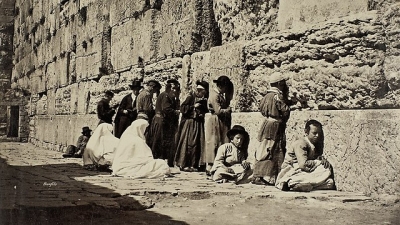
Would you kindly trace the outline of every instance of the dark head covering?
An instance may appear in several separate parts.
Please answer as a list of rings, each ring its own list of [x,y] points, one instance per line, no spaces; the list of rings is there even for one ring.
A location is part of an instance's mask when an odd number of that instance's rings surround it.
[[[114,93],[113,92],[108,90],[108,91],[105,92],[105,95],[109,96],[114,97]]]
[[[82,128],[82,134],[87,133],[93,131],[88,127],[86,126]]]
[[[227,137],[229,138],[237,134],[241,134],[245,136],[246,137],[250,135],[248,133],[243,126],[239,125],[234,125],[227,133]]]
[[[212,81],[218,85],[227,86],[231,84],[232,83],[230,79],[226,76],[221,76],[216,80],[214,80]]]
[[[242,134],[244,136],[244,140],[241,149],[243,152],[246,159],[248,155],[248,149],[250,138],[248,133],[243,126],[239,125],[235,125],[227,132],[227,136],[230,140],[234,135],[238,134]]]
[[[208,82],[204,81],[202,81],[198,80],[197,82],[196,80],[196,85],[200,85],[200,86],[204,87],[204,88],[208,93],[209,89],[209,85]]]
[[[154,80],[150,80],[146,83],[148,83],[148,85],[153,84],[154,86],[154,88],[159,89],[161,89],[161,85],[158,81]]]
[[[171,90],[172,86],[173,84],[177,90],[180,90],[180,84],[178,80],[174,79],[169,79],[171,80],[167,80],[166,90],[168,91]]]
[[[133,83],[128,86],[132,89],[139,88],[139,89],[144,87],[142,85],[142,80],[136,80],[138,79],[134,80],[131,82]]]
[[[230,103],[230,102],[233,98],[234,90],[234,86],[230,79],[226,76],[220,76],[217,80],[213,80],[213,82],[217,84],[217,86],[219,85],[227,87],[226,94],[226,100],[229,105]]]

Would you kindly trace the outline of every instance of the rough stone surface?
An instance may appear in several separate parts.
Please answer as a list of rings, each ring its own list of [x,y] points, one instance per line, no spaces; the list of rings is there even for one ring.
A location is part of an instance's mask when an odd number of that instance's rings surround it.
[[[247,99],[252,103],[249,107],[253,110],[257,110],[258,102],[265,92],[268,83],[268,75],[275,71],[279,71],[287,74],[292,78],[291,85],[292,90],[308,99],[306,108],[315,109],[345,109],[380,108],[399,108],[399,102],[393,94],[397,92],[396,84],[389,89],[383,62],[393,65],[390,60],[393,56],[385,50],[389,49],[386,44],[385,31],[375,10],[367,13],[359,14],[312,26],[306,29],[283,31],[253,39],[244,46],[245,67],[249,72],[248,88],[251,94]],[[392,21],[399,17],[393,16]],[[394,80],[398,79],[396,74]]]
[[[301,1],[301,2],[294,0],[285,0],[279,2],[279,11],[277,19],[278,29],[281,30],[295,28],[299,28],[312,24],[323,21],[329,20],[333,18],[341,17],[350,15],[355,13],[366,12],[368,8],[368,0],[356,0],[345,2],[338,0],[315,0]]]
[[[278,8],[281,3],[277,0],[270,0],[266,1],[262,0],[214,0],[214,7],[215,17],[221,30],[222,40],[223,44],[234,41],[243,40],[249,40],[255,37],[272,32],[277,31],[277,24]]]

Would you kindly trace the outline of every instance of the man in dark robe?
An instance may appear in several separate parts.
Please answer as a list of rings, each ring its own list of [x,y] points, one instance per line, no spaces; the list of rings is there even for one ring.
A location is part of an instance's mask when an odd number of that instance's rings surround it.
[[[267,93],[260,103],[260,112],[265,118],[258,135],[259,147],[256,151],[255,160],[254,171],[253,175],[254,179],[253,183],[259,185],[274,185],[286,152],[286,135],[285,137],[286,124],[290,116],[290,106],[296,103],[297,100],[293,100],[288,98],[289,90],[286,81],[288,77],[281,73],[277,72],[271,75],[270,80],[270,84],[271,88],[267,91]]]
[[[116,107],[110,107],[110,102],[114,96],[114,93],[110,91],[106,91],[104,97],[98,102],[97,107],[97,115],[99,119],[100,120],[98,124],[105,123],[113,124],[112,123],[112,117],[114,116]]]
[[[136,106],[138,114],[138,117],[145,119],[146,119],[151,123],[153,116],[154,118],[155,113],[153,101],[153,97],[154,93],[159,94],[161,88],[161,84],[157,81],[155,80],[151,80],[147,82],[147,84],[146,89],[140,92],[138,96],[137,95]]]
[[[133,121],[137,119],[136,100],[139,93],[139,92],[143,86],[141,84],[141,80],[134,80],[131,85],[129,85],[132,91],[133,92],[127,95],[122,99],[120,104],[114,121],[115,125],[115,129],[114,133],[115,137],[120,138],[121,136],[128,126],[130,126]]]
[[[146,137],[147,143],[151,147],[154,159],[162,159],[167,160],[170,167],[174,167],[175,147],[175,143],[174,141],[176,132],[178,127],[179,113],[180,113],[179,108],[180,103],[179,102],[180,85],[178,81],[173,79],[167,81],[166,90],[159,95],[156,102],[155,115],[153,119],[149,130]]]

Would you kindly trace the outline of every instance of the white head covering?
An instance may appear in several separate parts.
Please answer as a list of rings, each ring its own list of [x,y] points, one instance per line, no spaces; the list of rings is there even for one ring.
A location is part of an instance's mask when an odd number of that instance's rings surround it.
[[[100,160],[106,155],[107,161],[112,160],[111,156],[115,149],[119,141],[119,139],[115,137],[112,133],[113,129],[113,125],[106,123],[101,123],[94,131],[92,136],[90,137],[85,149],[84,153],[83,158],[84,165],[93,164],[102,164],[104,160]],[[108,162],[104,162],[105,163],[109,164]]]
[[[115,155],[112,167],[113,174],[119,176],[124,176],[134,178],[152,178],[161,177],[164,175],[169,173],[169,168],[164,160],[154,160],[151,149],[146,143],[144,133],[149,124],[146,119],[137,119],[128,127],[122,135],[118,146],[115,152]]]
[[[144,140],[145,140],[145,138],[144,134],[146,129],[149,125],[148,121],[144,119],[138,119],[134,121],[133,121],[131,125],[125,130],[121,137],[121,140],[127,138],[138,137]],[[126,136],[125,138],[123,137]]]

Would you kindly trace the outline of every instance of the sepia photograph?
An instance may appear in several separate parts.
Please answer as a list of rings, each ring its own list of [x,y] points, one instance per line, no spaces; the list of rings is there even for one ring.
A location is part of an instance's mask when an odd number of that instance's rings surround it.
[[[0,225],[114,224],[185,225],[224,224],[375,225],[400,225],[400,0],[70,0],[0,0]]]

